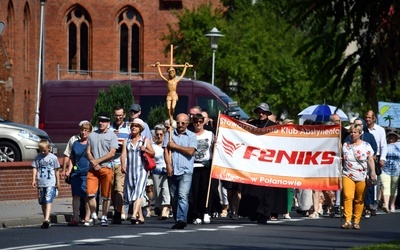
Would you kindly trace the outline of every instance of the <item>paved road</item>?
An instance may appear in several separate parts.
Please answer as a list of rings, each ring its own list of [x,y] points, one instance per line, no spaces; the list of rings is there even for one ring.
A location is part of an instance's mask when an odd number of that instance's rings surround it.
[[[262,225],[254,223],[244,219],[234,221],[224,218],[214,219],[210,225],[190,225],[184,230],[172,230],[173,221],[171,219],[166,221],[159,221],[154,217],[147,219],[145,225],[131,225],[128,221],[120,225],[111,225],[107,228],[96,226],[89,228],[83,227],[69,227],[64,223],[53,224],[49,230],[41,229],[37,226],[8,228],[0,231],[0,249],[37,249],[68,248],[73,247],[79,249],[109,249],[113,247],[120,249],[134,248],[139,249],[153,249],[157,248],[170,249],[247,249],[255,250],[262,249],[348,249],[354,246],[368,245],[400,239],[400,212],[391,214],[380,214],[370,219],[362,219],[361,230],[346,230],[340,229],[340,219],[326,217],[318,219],[312,219],[300,217],[293,212],[293,220],[281,220]]]

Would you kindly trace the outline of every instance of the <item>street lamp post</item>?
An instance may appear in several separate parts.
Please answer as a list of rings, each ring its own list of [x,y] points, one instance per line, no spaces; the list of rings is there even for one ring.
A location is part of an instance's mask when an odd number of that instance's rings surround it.
[[[212,78],[211,82],[213,86],[214,84],[214,78],[215,60],[215,53],[218,46],[217,42],[219,37],[223,37],[224,35],[215,27],[207,34],[205,34],[205,36],[210,37],[212,52]]]
[[[42,64],[43,48],[44,38],[43,40],[44,26],[44,7],[46,0],[40,0],[41,6],[40,11],[41,9],[40,20],[40,25],[39,46],[38,66],[37,85],[36,102],[35,123],[35,127],[38,128],[39,126],[39,108],[40,100],[41,82]]]

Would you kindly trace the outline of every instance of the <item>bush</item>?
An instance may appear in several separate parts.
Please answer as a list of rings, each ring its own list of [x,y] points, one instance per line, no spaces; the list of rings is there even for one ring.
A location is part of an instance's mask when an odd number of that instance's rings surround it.
[[[151,129],[153,129],[155,126],[156,125],[161,123],[164,124],[164,121],[168,118],[166,105],[165,104],[163,105],[156,106],[153,108],[151,108],[150,112],[149,112],[147,121],[150,128]]]
[[[111,84],[107,92],[103,89],[99,90],[98,96],[95,103],[93,115],[91,123],[96,126],[97,122],[97,117],[100,112],[108,112],[111,117],[111,123],[114,121],[113,110],[115,106],[123,106],[126,114],[126,119],[129,119],[130,115],[130,105],[134,103],[134,98],[132,94],[132,90],[130,84],[123,84],[119,83],[117,84]]]

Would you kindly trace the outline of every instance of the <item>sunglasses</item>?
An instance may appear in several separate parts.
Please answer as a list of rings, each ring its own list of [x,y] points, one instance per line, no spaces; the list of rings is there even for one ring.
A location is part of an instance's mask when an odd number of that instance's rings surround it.
[[[131,128],[136,127],[136,128],[140,128],[140,125],[133,124],[132,126],[131,124]]]
[[[197,123],[203,123],[205,121],[203,120],[195,120],[192,122]]]
[[[165,134],[161,133],[157,133],[156,136],[163,136]]]
[[[176,122],[178,126],[179,125],[184,125],[188,123],[189,122]]]

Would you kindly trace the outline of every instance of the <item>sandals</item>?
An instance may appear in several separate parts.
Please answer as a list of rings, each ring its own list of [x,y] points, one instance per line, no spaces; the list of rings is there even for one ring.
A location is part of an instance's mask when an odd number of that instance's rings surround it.
[[[359,223],[354,223],[354,224],[353,228],[357,230],[360,230],[360,226]]]
[[[340,226],[342,227],[340,228],[345,229],[351,229],[352,225],[351,222],[346,222]],[[357,224],[353,225],[356,226],[356,225]]]
[[[317,212],[313,212],[313,213],[309,215],[309,218],[319,218],[319,213]]]

